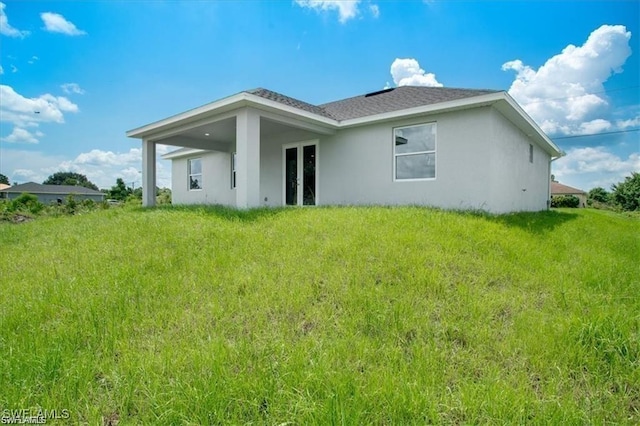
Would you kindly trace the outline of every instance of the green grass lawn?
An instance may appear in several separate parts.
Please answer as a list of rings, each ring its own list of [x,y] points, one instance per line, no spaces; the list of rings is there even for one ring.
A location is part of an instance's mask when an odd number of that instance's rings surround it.
[[[371,424],[640,423],[640,219],[597,210],[558,210],[533,214],[493,216],[415,208],[320,208],[237,211],[219,208],[172,208],[148,209],[114,208],[71,217],[43,218],[25,224],[0,224],[0,312],[0,409],[69,410],[71,423],[108,424]]]

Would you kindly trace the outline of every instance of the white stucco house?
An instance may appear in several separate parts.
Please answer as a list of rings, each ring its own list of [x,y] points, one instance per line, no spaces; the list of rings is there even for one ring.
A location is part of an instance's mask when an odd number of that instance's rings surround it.
[[[291,205],[392,205],[413,204],[455,209],[480,209],[496,213],[545,210],[550,198],[550,161],[560,156],[560,150],[505,91],[497,91],[404,86],[380,91],[320,105],[313,105],[263,88],[246,91],[129,131],[126,136],[142,139],[143,165],[143,206],[155,204],[155,169],[156,143],[181,147],[163,156],[172,161],[172,194],[174,204],[221,204],[242,208]]]

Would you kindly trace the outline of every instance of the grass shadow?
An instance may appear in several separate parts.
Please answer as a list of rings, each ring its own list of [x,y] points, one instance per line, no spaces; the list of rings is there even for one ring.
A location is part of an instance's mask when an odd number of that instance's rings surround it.
[[[436,208],[420,206],[405,206],[436,211],[447,211],[453,214],[476,217],[511,227],[516,227],[535,234],[542,234],[553,230],[558,226],[564,223],[577,218],[579,214],[554,210],[535,212],[521,212],[505,214],[493,214],[478,210],[443,210]],[[152,207],[134,207],[135,211],[144,212],[163,211],[188,212],[211,216],[230,221],[253,222],[259,220],[274,217],[281,214],[298,210],[294,207],[262,207],[243,209],[221,205],[163,205]],[[339,206],[318,206],[319,209],[341,207]],[[397,208],[400,206],[376,206],[380,208]],[[374,206],[361,206],[368,209]]]
[[[489,221],[510,227],[515,227],[524,230],[533,234],[542,234],[550,232],[559,226],[567,222],[575,219],[580,216],[576,213],[572,213],[563,211],[551,210],[546,211],[532,212],[519,212],[497,215],[481,212],[468,212],[465,214],[471,214],[475,216],[481,217]]]
[[[258,220],[275,216],[291,209],[282,207],[262,207],[247,209],[242,209],[221,205],[164,205],[152,207],[136,207],[134,211],[145,212],[161,211],[184,212],[189,212],[201,215],[211,216],[230,221],[253,222]]]

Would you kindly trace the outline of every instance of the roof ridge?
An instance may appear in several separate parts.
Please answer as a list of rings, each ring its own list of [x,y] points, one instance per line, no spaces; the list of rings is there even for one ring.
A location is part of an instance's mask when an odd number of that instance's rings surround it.
[[[486,92],[496,93],[505,91],[506,90],[488,89],[469,88],[457,87],[436,87],[430,86],[408,85],[400,86],[390,87],[371,92],[363,93],[358,95],[352,96],[345,98],[323,103],[318,105],[320,107],[357,98],[365,98],[367,94],[380,92],[384,92],[379,94],[385,94],[392,91],[387,89],[402,90],[406,88],[427,89],[431,89],[447,91],[458,91],[477,92],[481,92],[488,93]]]
[[[259,97],[277,102],[309,112],[313,113],[337,120],[333,115],[322,107],[278,92],[260,87],[258,88],[245,91],[245,92]]]

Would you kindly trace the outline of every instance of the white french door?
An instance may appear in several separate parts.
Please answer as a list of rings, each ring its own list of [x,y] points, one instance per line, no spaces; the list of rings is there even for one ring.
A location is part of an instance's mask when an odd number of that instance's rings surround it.
[[[317,186],[318,152],[318,141],[303,142],[283,145],[283,204],[287,205],[310,206],[317,205]]]

